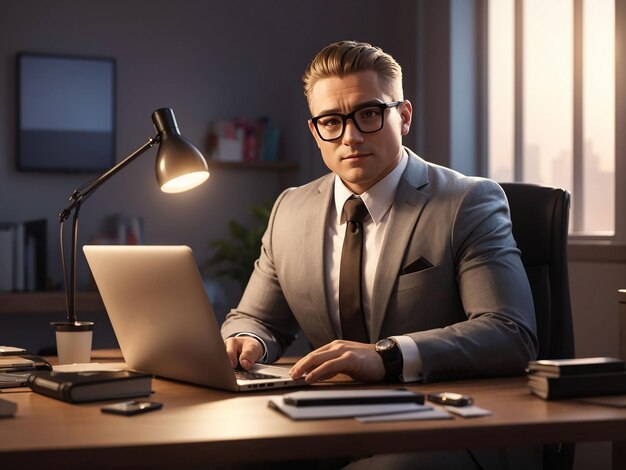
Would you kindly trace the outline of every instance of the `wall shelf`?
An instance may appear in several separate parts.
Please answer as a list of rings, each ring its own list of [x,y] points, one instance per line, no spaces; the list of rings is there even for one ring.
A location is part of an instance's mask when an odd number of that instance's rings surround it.
[[[207,162],[209,169],[218,168],[244,170],[257,170],[276,171],[280,172],[285,171],[294,171],[298,169],[298,163],[293,161],[275,161],[271,162],[265,161],[245,161],[237,162],[213,160],[208,159]]]
[[[53,292],[38,292],[16,293],[0,293],[0,315],[17,314],[39,314],[62,313],[66,311],[65,293],[61,291]],[[100,295],[96,290],[89,292],[78,292],[76,295],[76,308],[78,313],[104,312],[105,308],[102,302]]]

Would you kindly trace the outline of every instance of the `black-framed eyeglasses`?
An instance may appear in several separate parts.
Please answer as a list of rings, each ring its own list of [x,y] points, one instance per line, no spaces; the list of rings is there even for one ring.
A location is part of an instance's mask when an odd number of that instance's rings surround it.
[[[313,124],[320,138],[325,141],[331,141],[342,137],[344,133],[346,125],[348,119],[351,119],[358,130],[362,133],[373,133],[381,130],[384,125],[384,115],[386,109],[396,107],[403,103],[403,101],[393,101],[393,102],[366,104],[357,108],[348,114],[334,113],[325,114],[311,118],[310,120]]]

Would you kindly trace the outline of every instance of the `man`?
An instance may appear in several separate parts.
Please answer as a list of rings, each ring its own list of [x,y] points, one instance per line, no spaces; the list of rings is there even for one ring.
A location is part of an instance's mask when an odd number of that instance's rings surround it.
[[[314,117],[334,113],[339,115],[309,120],[309,128],[331,173],[300,188],[286,190],[276,201],[264,239],[261,255],[238,308],[229,314],[222,328],[233,367],[239,362],[246,369],[263,357],[268,363],[276,360],[293,340],[299,326],[311,344],[318,349],[302,359],[292,370],[294,378],[306,374],[309,383],[343,372],[358,380],[383,380],[385,373],[384,364],[373,343],[394,334],[403,358],[402,378],[406,381],[422,378],[425,382],[465,377],[520,374],[528,361],[535,357],[537,347],[532,297],[512,234],[506,200],[499,186],[487,180],[467,177],[425,162],[401,145],[401,137],[409,132],[412,114],[411,102],[403,100],[401,68],[392,57],[365,43],[341,42],[324,48],[311,62],[303,78],[310,111]],[[363,295],[364,312],[370,341],[361,343],[343,341],[338,311],[339,263],[346,222],[341,209],[350,194],[360,195],[371,214],[363,221],[365,233]],[[365,112],[372,112],[371,104],[401,102],[380,111],[382,128],[374,132],[359,132],[357,115],[342,122],[341,113],[348,114],[366,105]],[[331,118],[340,123],[327,140],[317,130],[337,124]]]
[[[279,358],[300,328],[315,349],[294,365],[290,374],[311,383],[344,373],[360,381],[435,381],[473,377],[520,374],[538,350],[531,292],[512,233],[507,201],[501,188],[490,180],[466,177],[454,171],[424,161],[402,145],[402,137],[409,132],[413,105],[403,97],[401,68],[391,56],[366,43],[344,41],[327,46],[311,61],[302,79],[311,115],[308,126],[331,173],[306,185],[284,191],[274,205],[259,258],[239,306],[228,314],[222,330],[231,364],[248,369],[255,361],[272,362]],[[344,207],[361,207],[363,220],[344,213]],[[362,275],[354,275],[353,264],[359,257]],[[360,242],[351,241],[360,232]],[[362,244],[353,252],[353,242]]]

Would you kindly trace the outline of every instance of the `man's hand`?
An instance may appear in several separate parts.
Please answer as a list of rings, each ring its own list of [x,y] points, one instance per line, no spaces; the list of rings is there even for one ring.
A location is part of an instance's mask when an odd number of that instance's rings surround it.
[[[240,364],[243,369],[248,370],[263,356],[264,350],[262,345],[256,338],[249,336],[240,336],[236,337],[230,337],[225,340],[226,349],[228,357],[234,370]]]
[[[305,379],[308,384],[318,381],[328,379],[340,373],[345,374],[358,381],[382,381],[385,376],[385,368],[381,357],[375,350],[375,345],[342,340],[336,340],[310,353],[299,361],[290,369],[291,378],[298,379],[307,374]]]

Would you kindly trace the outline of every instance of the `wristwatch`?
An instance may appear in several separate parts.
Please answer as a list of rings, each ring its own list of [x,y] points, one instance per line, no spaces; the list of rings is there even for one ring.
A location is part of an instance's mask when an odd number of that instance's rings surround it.
[[[385,368],[386,373],[385,376],[385,381],[390,382],[396,382],[400,380],[403,369],[403,361],[402,354],[397,342],[391,338],[383,338],[375,344],[375,350],[382,358]]]

